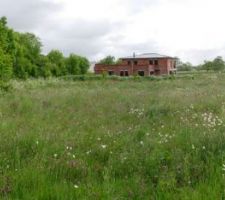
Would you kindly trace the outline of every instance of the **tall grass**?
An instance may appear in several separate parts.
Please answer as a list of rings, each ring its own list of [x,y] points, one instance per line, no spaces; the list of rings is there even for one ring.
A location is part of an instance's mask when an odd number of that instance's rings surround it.
[[[225,74],[202,74],[193,79],[175,79],[159,81],[135,81],[131,80],[125,81],[105,80],[76,82],[67,80],[30,80],[23,82],[13,81],[12,85],[14,89],[7,93],[1,93],[0,102],[0,199],[147,199],[211,199],[224,199],[225,149]]]

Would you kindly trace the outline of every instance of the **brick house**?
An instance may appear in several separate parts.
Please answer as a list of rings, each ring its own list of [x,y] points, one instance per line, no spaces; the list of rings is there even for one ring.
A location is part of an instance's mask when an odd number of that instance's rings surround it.
[[[135,55],[128,57],[121,58],[121,63],[119,64],[112,65],[96,64],[94,68],[95,74],[101,74],[106,73],[109,75],[125,76],[136,75],[144,76],[159,75],[167,75],[176,73],[176,58],[171,57],[154,53],[146,53],[148,54]]]

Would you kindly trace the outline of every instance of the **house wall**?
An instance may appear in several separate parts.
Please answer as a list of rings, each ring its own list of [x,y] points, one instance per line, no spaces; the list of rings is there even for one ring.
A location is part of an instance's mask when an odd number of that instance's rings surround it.
[[[129,75],[133,74],[132,73],[132,67],[127,65],[110,65],[96,64],[95,67],[95,73],[98,74],[108,73],[108,71],[113,71],[114,73],[114,75],[116,75],[120,76],[120,71],[128,71]]]
[[[164,75],[169,74],[171,70],[174,70],[175,61],[171,58],[162,58],[158,59],[136,59],[136,61],[138,61],[137,65],[134,64],[134,59],[123,59],[121,64],[114,65],[110,65],[96,64],[94,69],[96,74],[108,73],[108,71],[113,71],[114,73],[114,75],[116,75],[120,76],[120,71],[128,71],[129,75],[133,75],[138,74],[139,71],[143,71],[145,72],[145,76],[149,76],[151,71],[155,73],[155,75]],[[150,65],[149,61],[151,60],[158,60],[158,65]],[[128,65],[128,62],[130,62],[130,65]]]
[[[167,62],[168,69],[169,71],[173,71],[176,70],[176,60],[172,59],[168,59]]]

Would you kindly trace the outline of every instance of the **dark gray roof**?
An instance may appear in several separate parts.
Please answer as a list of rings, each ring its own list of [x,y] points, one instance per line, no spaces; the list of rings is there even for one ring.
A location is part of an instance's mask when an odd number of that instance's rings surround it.
[[[138,54],[134,56],[136,57],[132,56],[123,57],[120,59],[138,59],[145,58],[149,59],[158,58],[174,58],[169,56],[163,55],[162,55],[155,53],[146,53],[144,54]]]

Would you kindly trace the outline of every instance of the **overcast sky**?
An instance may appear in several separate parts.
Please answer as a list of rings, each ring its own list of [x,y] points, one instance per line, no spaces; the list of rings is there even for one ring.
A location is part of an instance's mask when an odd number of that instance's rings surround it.
[[[225,0],[15,0],[0,0],[0,15],[8,18],[9,25],[18,31],[27,32],[33,32],[39,36],[43,44],[43,53],[47,53],[52,49],[58,49],[62,51],[67,55],[72,52],[85,56],[94,61],[110,54],[118,57],[132,55],[133,52],[140,53],[154,52],[179,57],[184,61],[189,61],[195,64],[203,62],[206,59],[211,59],[217,56],[225,56],[225,28],[224,24],[225,14]]]

